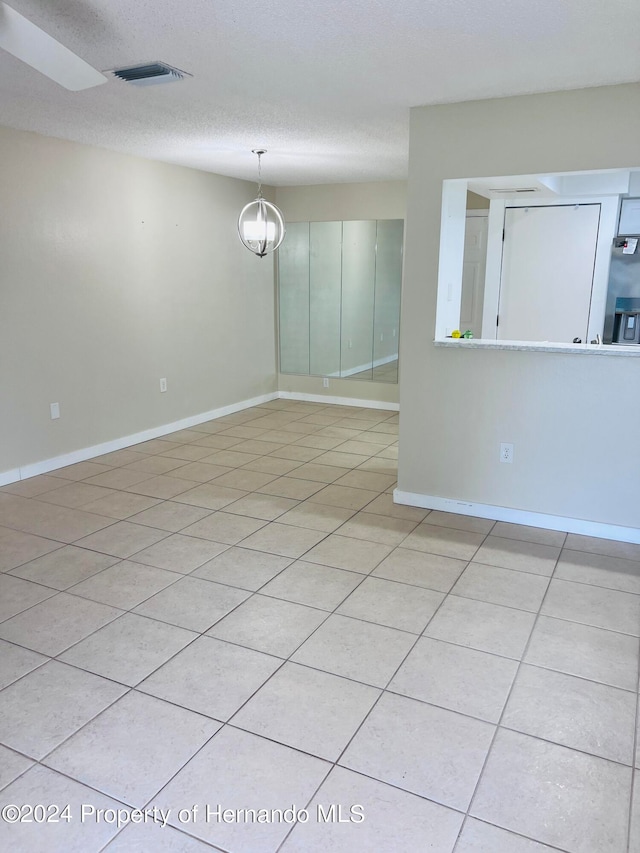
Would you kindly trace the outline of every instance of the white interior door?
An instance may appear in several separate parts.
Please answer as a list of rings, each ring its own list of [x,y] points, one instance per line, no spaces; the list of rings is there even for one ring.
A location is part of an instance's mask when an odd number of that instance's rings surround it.
[[[600,213],[600,204],[583,204],[518,208],[507,208],[505,212],[503,255],[497,338],[503,340],[570,342],[576,337],[586,342],[588,325]]]
[[[483,215],[467,214],[466,218],[460,318],[460,332],[471,330],[475,338],[482,338],[482,320],[486,263],[488,211]]]

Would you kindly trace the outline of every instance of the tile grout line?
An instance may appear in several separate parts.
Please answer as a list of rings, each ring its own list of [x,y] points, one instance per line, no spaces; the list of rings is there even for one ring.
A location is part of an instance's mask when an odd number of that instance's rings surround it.
[[[536,845],[542,845],[546,849],[560,853],[573,853],[575,852],[544,841],[544,843],[530,836],[525,835],[522,833],[490,822],[484,819],[473,816],[466,815],[454,846],[452,853],[455,853],[458,844],[461,839],[463,829],[466,824],[468,817],[484,825],[501,831],[508,834],[524,840],[529,841]]]
[[[521,670],[530,645],[533,634],[537,626],[543,606],[551,586],[551,582],[555,573],[559,559],[557,558],[553,572],[549,577],[546,589],[535,616],[535,619],[524,648],[505,700],[488,749],[466,810],[466,812],[460,832],[461,834],[469,817],[476,817],[471,812],[490,757],[494,747],[497,736],[501,728],[502,721]],[[538,843],[544,843],[537,839]]]
[[[323,626],[324,626],[331,616],[336,615],[337,610],[352,593],[359,588],[385,557],[384,557],[371,569],[369,574],[364,574],[359,584],[350,591],[338,602],[333,610],[328,612],[326,618],[304,639],[296,647],[275,671],[270,675],[268,679],[257,688],[246,701],[242,703],[224,724],[220,731],[227,725],[233,728],[237,728],[241,731],[247,731],[257,737],[262,737],[287,748],[292,748],[302,752],[322,761],[326,761],[332,765],[328,770],[309,799],[306,805],[308,806],[320,788],[324,783],[335,766],[336,766],[340,756],[333,762],[328,761],[328,760],[299,749],[288,744],[284,744],[276,740],[240,727],[233,723],[234,718],[257,694],[264,687],[282,670],[287,663],[289,663],[311,669],[316,669],[307,665],[295,662],[291,659],[304,644]],[[279,850],[286,841],[290,833],[295,828],[295,824],[285,835],[281,843],[277,849]],[[339,676],[334,673],[328,673],[324,670],[316,670],[317,671],[336,677],[343,678],[348,681],[353,681],[353,679],[349,679],[344,676]],[[381,691],[377,699],[364,719],[366,719],[373,708],[377,703],[383,691]],[[324,541],[332,533],[328,533],[321,541]],[[371,685],[365,685],[363,686],[371,687]],[[302,559],[302,555],[298,560]],[[359,726],[356,732],[361,727]]]
[[[365,724],[372,714],[387,691],[387,689],[409,656],[416,646],[418,642],[446,599],[448,594],[446,594],[425,625],[421,634],[417,636],[414,642],[395,669],[383,688],[376,688],[380,690],[380,692],[378,696],[345,745],[333,763],[332,770],[338,767],[344,767],[339,763]],[[279,851],[293,831],[294,827],[293,826],[278,849]],[[383,780],[377,779],[375,780],[383,784],[388,784]],[[313,797],[307,802],[307,807],[311,802]],[[314,794],[315,797],[320,785]],[[375,572],[375,567],[371,570]],[[351,768],[346,768],[347,770],[351,770]],[[359,771],[351,771],[355,773]],[[484,541],[485,536],[482,541]]]
[[[339,762],[350,745],[361,729],[364,724],[378,704],[386,689],[384,686],[383,688],[374,688],[380,691],[378,696],[334,761],[332,762],[332,766],[307,802],[305,807],[308,807],[330,774],[336,767],[340,767]],[[422,635],[418,635],[398,666],[386,683],[388,687],[395,675],[415,646]],[[371,576],[371,574],[380,564],[382,560],[372,568],[370,573],[364,577],[360,584],[350,592],[336,608],[340,606],[353,592],[360,587],[366,578]],[[295,828],[294,824],[285,836],[282,842],[277,849],[279,851],[285,843]],[[425,630],[431,620],[435,615],[442,603],[442,601],[425,625]],[[381,779],[376,781],[386,784]],[[331,615],[336,614],[334,610]]]
[[[637,759],[640,747],[640,656],[639,654],[638,669],[638,676],[636,684],[636,701],[634,738],[632,756],[631,781],[629,804],[629,811],[627,831],[627,849],[628,853],[633,853],[631,848],[634,814],[634,801],[636,793],[636,788],[640,786],[640,770],[636,767],[640,763]],[[638,797],[638,803],[640,803],[640,797]]]

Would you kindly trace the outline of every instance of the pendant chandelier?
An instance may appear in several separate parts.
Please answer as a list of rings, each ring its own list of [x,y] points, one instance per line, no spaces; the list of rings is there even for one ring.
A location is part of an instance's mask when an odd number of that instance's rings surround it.
[[[285,225],[283,217],[279,209],[274,205],[263,198],[261,176],[261,156],[267,152],[263,149],[254,149],[252,153],[258,155],[258,194],[255,200],[247,204],[241,211],[238,221],[238,233],[243,244],[252,252],[261,257],[276,250],[281,244],[285,234]]]

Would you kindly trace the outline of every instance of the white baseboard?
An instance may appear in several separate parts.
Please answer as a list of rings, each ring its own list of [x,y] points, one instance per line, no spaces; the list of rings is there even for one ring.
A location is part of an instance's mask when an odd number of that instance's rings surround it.
[[[353,398],[334,397],[277,391],[184,418],[177,421],[64,454],[0,473],[0,486],[26,479],[128,447],[184,429],[279,398],[330,404],[334,403],[351,406],[397,411],[400,407],[395,403],[383,403],[379,401],[365,401]]]
[[[2,472],[0,472],[0,486],[8,485],[21,479],[20,474],[20,469],[16,468]]]
[[[399,404],[395,403],[344,397],[303,393],[299,392],[280,391],[278,394],[279,398],[284,399],[308,402],[313,402],[367,408],[391,411],[399,411]]]
[[[449,512],[559,531],[640,544],[640,529],[579,519],[558,516],[485,504],[475,503],[395,489],[393,495],[394,502],[422,508]]]
[[[0,485],[5,485],[45,473],[118,450],[130,447],[142,442],[184,429],[273,400],[279,397],[278,391],[270,393],[188,417],[183,419],[85,448],[0,473]]]

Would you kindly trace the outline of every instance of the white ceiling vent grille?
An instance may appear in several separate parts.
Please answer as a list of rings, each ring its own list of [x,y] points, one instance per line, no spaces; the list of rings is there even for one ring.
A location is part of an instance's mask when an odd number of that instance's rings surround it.
[[[514,187],[510,188],[492,188],[487,191],[491,193],[502,194],[530,193],[540,192],[540,188],[536,187]]]
[[[186,77],[191,77],[192,75],[188,73],[172,67],[162,62],[150,62],[133,66],[125,67],[111,70],[109,73],[118,78],[129,83],[140,86],[172,82],[180,80]]]

